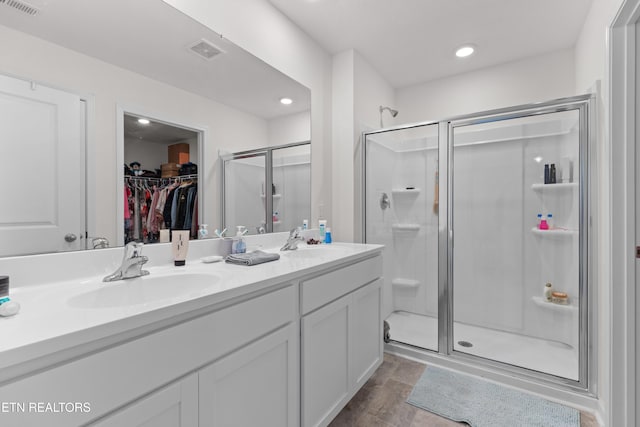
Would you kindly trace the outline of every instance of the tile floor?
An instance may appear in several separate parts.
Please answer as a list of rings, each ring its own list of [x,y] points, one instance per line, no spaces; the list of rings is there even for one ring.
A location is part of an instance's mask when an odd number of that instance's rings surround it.
[[[345,407],[332,422],[329,427],[361,426],[366,427],[448,427],[463,426],[467,424],[455,422],[420,409],[406,403],[406,399],[425,369],[425,365],[420,363],[385,353],[384,361],[373,376]],[[597,427],[598,423],[592,414],[581,412],[581,427]]]

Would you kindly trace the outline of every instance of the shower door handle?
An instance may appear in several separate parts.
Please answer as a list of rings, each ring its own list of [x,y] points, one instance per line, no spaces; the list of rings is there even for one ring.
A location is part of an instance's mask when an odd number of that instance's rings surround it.
[[[382,210],[384,210],[391,207],[391,203],[387,194],[388,193],[383,192],[381,196],[380,202],[380,206]]]

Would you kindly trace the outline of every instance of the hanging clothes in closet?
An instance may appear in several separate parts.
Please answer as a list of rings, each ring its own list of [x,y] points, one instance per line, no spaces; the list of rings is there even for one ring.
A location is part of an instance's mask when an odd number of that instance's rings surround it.
[[[125,177],[125,184],[125,243],[136,241],[147,243],[153,243],[158,242],[160,229],[171,229],[190,230],[190,238],[197,238],[198,221],[197,204],[197,180],[192,177],[165,178]]]

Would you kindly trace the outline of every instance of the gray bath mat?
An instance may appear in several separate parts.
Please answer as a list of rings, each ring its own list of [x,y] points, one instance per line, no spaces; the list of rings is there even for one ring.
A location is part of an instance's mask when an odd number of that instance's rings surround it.
[[[427,367],[406,401],[415,406],[458,422],[465,422],[474,427],[535,427],[580,427],[580,415],[577,410],[472,376],[433,367]]]

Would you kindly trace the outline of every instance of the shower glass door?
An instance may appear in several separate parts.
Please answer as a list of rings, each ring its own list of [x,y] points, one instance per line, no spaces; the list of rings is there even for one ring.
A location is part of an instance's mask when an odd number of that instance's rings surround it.
[[[256,152],[248,154],[239,153],[224,159],[223,180],[223,227],[227,229],[227,236],[232,236],[236,234],[236,227],[241,225],[247,228],[249,234],[257,234],[259,229],[267,227],[267,212],[271,210],[271,199],[269,190],[271,186],[267,179],[267,152]]]
[[[438,215],[439,211],[438,182],[438,123],[411,127],[399,130],[365,134],[365,242],[386,245],[384,260],[383,315],[390,329],[388,334],[390,340],[434,351],[438,351]]]
[[[586,144],[586,129],[580,119],[583,112],[579,105],[559,107],[452,121],[449,127],[451,182],[451,218],[453,241],[450,289],[452,306],[452,338],[448,348],[454,353],[463,353],[573,381],[580,381],[585,334],[580,333],[587,324],[581,324],[581,300],[586,298],[580,241],[584,238],[580,180]]]

